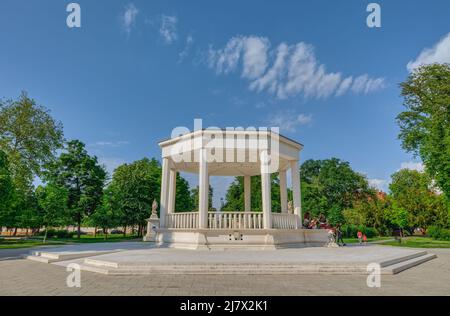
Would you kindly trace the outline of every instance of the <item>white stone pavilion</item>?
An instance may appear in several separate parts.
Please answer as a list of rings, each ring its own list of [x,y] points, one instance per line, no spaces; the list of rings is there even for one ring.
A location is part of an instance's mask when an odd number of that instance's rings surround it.
[[[270,130],[232,130],[206,129],[180,135],[159,143],[162,150],[162,174],[159,223],[150,219],[146,240],[153,240],[161,246],[191,249],[226,249],[230,248],[259,249],[270,249],[297,246],[323,246],[327,241],[327,232],[323,230],[310,230],[302,228],[302,215],[299,164],[300,155],[303,145],[299,143]],[[244,180],[244,210],[232,212],[212,212],[209,203],[209,176],[242,176]],[[197,173],[199,177],[199,206],[197,211],[175,210],[176,180],[177,172]],[[251,176],[261,176],[262,204],[262,212],[257,212],[251,209]],[[281,213],[272,213],[271,188],[271,177],[272,173],[278,173],[279,180]],[[293,199],[290,213],[288,209],[287,172],[291,173]]]

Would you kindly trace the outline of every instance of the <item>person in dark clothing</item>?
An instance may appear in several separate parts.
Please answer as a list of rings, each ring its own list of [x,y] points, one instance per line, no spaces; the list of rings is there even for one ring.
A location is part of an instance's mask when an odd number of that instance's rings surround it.
[[[341,241],[342,245],[342,246],[346,246],[345,242],[343,240],[343,235],[342,231],[341,224],[338,224],[336,227],[336,243],[339,245]]]

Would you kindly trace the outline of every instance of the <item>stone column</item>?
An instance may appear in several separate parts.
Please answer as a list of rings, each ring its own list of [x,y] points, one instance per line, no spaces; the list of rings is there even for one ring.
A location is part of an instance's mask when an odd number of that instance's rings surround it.
[[[167,158],[163,158],[162,163],[162,172],[161,185],[160,208],[160,227],[162,228],[166,228],[166,216],[168,208],[168,201],[169,181],[170,183],[169,175],[170,177],[169,159]]]
[[[251,212],[251,176],[244,176],[244,211],[247,212]]]
[[[271,206],[271,177],[269,165],[269,157],[267,151],[263,151],[260,156],[261,164],[261,174],[262,196],[263,218],[263,223],[264,229],[272,229]]]
[[[300,221],[299,226],[302,227],[303,220],[302,216],[301,203],[300,179],[299,163],[298,160],[297,160],[289,162],[291,166],[292,180],[293,201],[294,207],[294,214],[298,215]]]
[[[171,169],[169,179],[170,177],[169,184],[168,203],[168,207],[167,211],[169,215],[175,212],[176,198],[176,185],[177,171],[173,169]],[[188,210],[182,210],[185,211],[190,211]]]
[[[279,173],[280,196],[281,208],[281,212],[283,213],[287,213],[288,211],[288,204],[287,187],[286,170],[280,170]]]
[[[199,157],[199,228],[207,228],[208,217],[208,213],[209,205],[208,206],[209,198],[209,180],[207,160],[207,154],[206,149],[202,148],[201,147]]]

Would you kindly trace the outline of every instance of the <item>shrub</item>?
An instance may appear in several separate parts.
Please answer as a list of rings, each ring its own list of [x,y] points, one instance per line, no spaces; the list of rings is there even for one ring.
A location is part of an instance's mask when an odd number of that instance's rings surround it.
[[[450,240],[450,229],[438,228],[440,227],[434,226],[429,226],[427,230],[427,235],[432,238],[438,240]]]
[[[74,232],[70,232],[66,230],[59,230],[55,232],[55,236],[58,238],[73,238],[74,234]]]
[[[66,230],[62,230],[48,229],[47,234],[47,238],[73,238],[74,234],[75,234],[74,232],[70,232]],[[39,232],[39,236],[44,236],[45,234],[45,230],[43,230]]]
[[[368,237],[366,238],[371,238],[375,237],[379,235],[379,233],[375,228],[369,227],[362,225],[356,226],[358,225],[343,225],[342,228],[342,232],[343,230],[344,237],[351,238],[356,238],[357,236],[357,232],[360,231]]]
[[[440,234],[440,228],[436,226],[429,226],[426,232],[427,236],[431,237],[435,239],[438,239]]]

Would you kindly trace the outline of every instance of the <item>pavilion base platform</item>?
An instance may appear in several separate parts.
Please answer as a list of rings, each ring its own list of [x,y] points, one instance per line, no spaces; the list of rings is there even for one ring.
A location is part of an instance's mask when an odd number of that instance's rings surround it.
[[[157,229],[155,241],[158,247],[198,250],[270,250],[286,248],[323,247],[327,245],[328,241],[328,230],[292,229],[216,229]]]
[[[218,251],[200,250],[196,251],[180,249],[154,248],[128,251],[90,257],[78,261],[82,270],[92,272],[110,275],[192,274],[221,275],[233,274],[242,275],[314,274],[368,274],[374,271],[367,268],[374,263],[379,264],[381,274],[395,274],[433,259],[435,255],[422,250],[401,248],[385,246],[354,246],[335,248],[316,247],[259,251]],[[54,263],[60,266],[71,262],[67,262]]]

